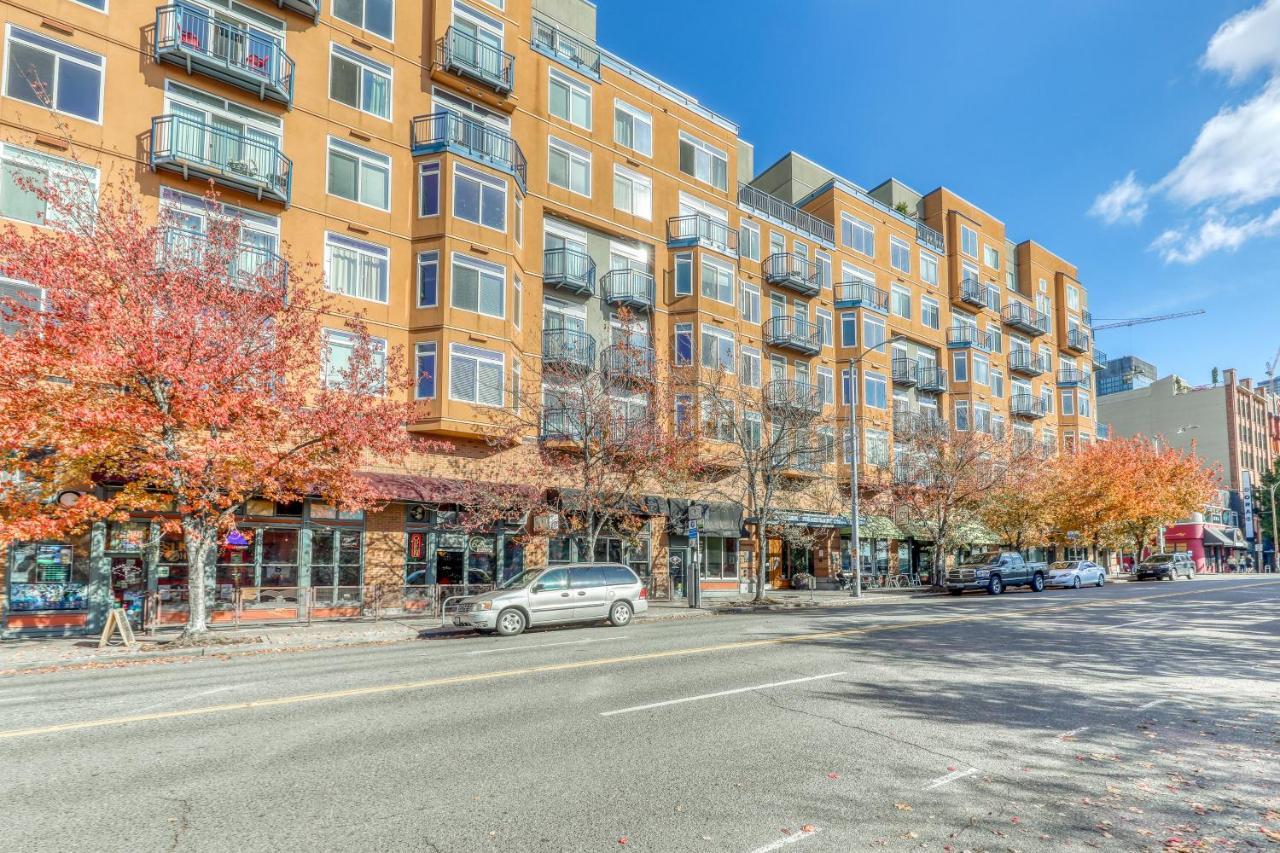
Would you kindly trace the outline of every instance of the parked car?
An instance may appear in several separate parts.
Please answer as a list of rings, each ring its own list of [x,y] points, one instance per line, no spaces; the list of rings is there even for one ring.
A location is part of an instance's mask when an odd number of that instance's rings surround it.
[[[629,623],[635,614],[646,612],[648,607],[648,588],[630,568],[616,563],[593,563],[528,569],[492,591],[464,598],[449,608],[454,626],[473,628],[481,632],[510,636],[519,634],[530,626],[607,621],[619,628]]]
[[[969,589],[985,589],[990,594],[1000,594],[1011,586],[1026,586],[1036,592],[1044,590],[1047,567],[1044,562],[1028,562],[1017,552],[991,552],[946,573],[946,588],[951,595],[958,595]]]
[[[1195,565],[1189,553],[1185,552],[1151,554],[1134,568],[1134,580],[1154,579],[1176,581],[1179,576],[1184,576],[1190,579],[1195,576]]]
[[[1105,584],[1106,572],[1102,567],[1088,560],[1056,561],[1049,566],[1049,571],[1046,577],[1046,585],[1052,587],[1071,587],[1077,589],[1086,584],[1101,587]]]

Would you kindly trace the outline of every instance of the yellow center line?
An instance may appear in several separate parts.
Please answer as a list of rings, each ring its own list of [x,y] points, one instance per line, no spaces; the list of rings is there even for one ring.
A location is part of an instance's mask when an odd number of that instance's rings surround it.
[[[534,674],[565,671],[677,657],[872,634],[909,628],[982,621],[1118,604],[1127,604],[1202,593],[1202,589],[1121,599],[1110,599],[1030,608],[1019,611],[997,611],[902,623],[877,625],[791,635],[777,638],[741,641],[579,661],[559,663],[358,688],[328,691],[162,712],[105,718],[0,732],[0,739],[11,739],[38,735],[109,727],[131,723],[157,721],[228,712],[268,708],[498,680]],[[1280,580],[1246,584],[1250,588],[1280,584]]]

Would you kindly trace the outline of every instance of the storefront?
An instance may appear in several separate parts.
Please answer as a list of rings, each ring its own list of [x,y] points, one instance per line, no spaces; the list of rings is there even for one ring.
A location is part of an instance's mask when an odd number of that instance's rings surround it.
[[[6,575],[8,604],[5,628],[10,631],[27,630],[71,631],[83,630],[88,623],[92,561],[91,556],[91,537],[85,534],[71,542],[42,542],[18,544],[9,549]]]
[[[1247,543],[1240,528],[1203,522],[1191,522],[1166,526],[1164,534],[1166,550],[1174,552],[1189,552],[1199,572],[1222,572],[1229,571],[1233,563],[1240,566],[1249,552]]]
[[[405,547],[404,586],[409,587],[457,586],[459,594],[492,588],[519,574],[524,568],[524,551],[517,528],[503,525],[484,531],[468,531],[461,526],[460,510],[451,505],[409,504],[405,508]]]

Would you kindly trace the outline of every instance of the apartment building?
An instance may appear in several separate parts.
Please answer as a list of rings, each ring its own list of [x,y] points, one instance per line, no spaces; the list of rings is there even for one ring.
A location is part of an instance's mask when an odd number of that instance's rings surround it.
[[[1157,370],[1154,365],[1135,356],[1124,356],[1106,360],[1103,367],[1096,374],[1097,396],[1149,387],[1157,378]]]
[[[657,363],[726,373],[762,393],[769,381],[816,387],[831,436],[848,437],[852,396],[868,475],[892,465],[895,417],[930,417],[1056,449],[1096,437],[1088,296],[1073,265],[1036,242],[1011,240],[1002,221],[944,187],[922,194],[893,179],[868,190],[792,151],[760,173],[737,124],[595,43],[595,6],[585,0],[181,0],[171,2],[53,0],[37,5],[4,1],[6,78],[0,104],[0,216],[38,226],[43,211],[11,178],[79,169],[98,181],[133,181],[154,206],[181,213],[187,239],[198,239],[210,213],[200,197],[212,181],[226,210],[242,217],[246,248],[267,260],[281,254],[319,264],[341,312],[362,313],[388,349],[403,348],[418,374],[412,430],[454,442],[456,453],[389,463],[372,473],[398,499],[378,513],[348,517],[315,502],[286,507],[251,501],[241,527],[247,542],[229,543],[217,580],[220,603],[251,589],[249,613],[286,613],[306,594],[336,616],[355,613],[372,582],[413,588],[491,583],[536,562],[571,560],[573,542],[500,525],[486,535],[464,535],[436,486],[447,478],[504,482],[504,456],[487,445],[504,409],[538,388],[544,363],[591,363],[618,341],[655,350]],[[158,593],[180,614],[186,577],[180,542],[154,539],[155,520],[139,517],[69,543],[36,543],[13,549],[7,569],[6,630],[93,630],[111,598],[127,603]],[[752,558],[740,548],[742,508],[714,507],[697,545],[681,536],[681,496],[662,497],[642,537],[605,536],[596,556],[627,561],[664,592],[697,546],[708,588],[739,589]],[[796,517],[829,530],[828,543],[785,558],[786,571],[830,573],[845,518],[821,518],[796,505]],[[890,523],[868,552],[899,562],[919,554]],[[350,345],[337,315],[324,343],[334,364]]]

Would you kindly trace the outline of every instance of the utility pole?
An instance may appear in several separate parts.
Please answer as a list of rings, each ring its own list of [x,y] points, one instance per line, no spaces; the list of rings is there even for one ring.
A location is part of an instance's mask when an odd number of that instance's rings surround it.
[[[1280,479],[1278,479],[1269,487],[1269,496],[1270,494],[1269,507],[1271,516],[1272,538],[1273,551],[1272,552],[1272,570],[1276,571],[1280,570],[1280,538],[1277,537],[1277,517],[1280,513],[1277,512],[1276,499],[1276,491],[1278,486],[1280,486]]]

